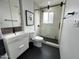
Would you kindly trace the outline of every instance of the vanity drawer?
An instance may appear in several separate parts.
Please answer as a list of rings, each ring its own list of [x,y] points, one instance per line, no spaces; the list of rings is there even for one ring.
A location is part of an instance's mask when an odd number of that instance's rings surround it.
[[[29,44],[28,40],[29,42],[28,38],[29,39],[28,37],[23,37],[21,41],[18,41],[9,45],[8,48],[9,46],[9,56],[11,59],[15,59],[21,55],[27,48],[28,50]]]

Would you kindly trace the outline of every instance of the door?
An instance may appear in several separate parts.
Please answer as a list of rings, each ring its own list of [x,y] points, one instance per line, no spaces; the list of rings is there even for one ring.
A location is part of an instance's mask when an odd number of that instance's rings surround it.
[[[61,18],[62,7],[58,6],[54,7],[53,7],[48,10],[49,9],[44,9],[42,13],[41,11],[41,17],[40,30],[40,35],[46,37],[53,39],[58,39],[59,30],[59,26]]]
[[[67,19],[64,19],[62,32],[60,46],[60,54],[61,52],[60,56],[61,54],[61,59],[79,59],[79,0],[67,0],[65,12],[65,18]],[[76,12],[74,15],[68,15],[68,13],[72,13],[73,11]]]

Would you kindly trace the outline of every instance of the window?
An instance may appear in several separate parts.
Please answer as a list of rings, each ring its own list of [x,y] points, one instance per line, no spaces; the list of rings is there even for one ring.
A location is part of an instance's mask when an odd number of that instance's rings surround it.
[[[53,12],[43,12],[43,23],[49,23],[53,24],[53,20],[54,14]]]

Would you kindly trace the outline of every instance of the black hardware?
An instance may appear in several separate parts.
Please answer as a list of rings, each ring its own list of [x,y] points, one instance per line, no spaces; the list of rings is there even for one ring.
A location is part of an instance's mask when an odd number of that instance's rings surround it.
[[[62,1],[60,5],[62,7],[64,3]]]
[[[42,7],[39,9],[34,9],[37,10],[43,9],[47,8],[48,9],[52,7],[61,6],[61,7],[67,3],[61,2],[61,3],[53,5],[49,5],[49,6]]]
[[[67,15],[66,16],[69,16],[69,17],[65,17],[63,19],[66,19],[76,14],[75,12],[70,12],[70,13],[67,13]],[[70,16],[69,16],[70,15]]]
[[[50,8],[49,4],[47,8],[49,9]]]
[[[13,28],[13,33],[15,33],[15,28]]]
[[[59,24],[59,30],[60,28],[60,22]]]
[[[68,15],[74,15],[76,13],[74,12],[70,12],[72,13],[68,13]]]
[[[40,27],[40,25],[36,25],[39,27]]]
[[[17,20],[13,20],[5,19],[5,21],[12,21],[17,22]]]

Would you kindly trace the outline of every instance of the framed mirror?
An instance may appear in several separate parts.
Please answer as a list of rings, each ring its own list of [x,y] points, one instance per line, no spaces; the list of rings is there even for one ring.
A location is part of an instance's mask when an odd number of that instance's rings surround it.
[[[33,14],[31,11],[25,10],[26,20],[26,26],[33,26],[34,25],[34,21]]]

